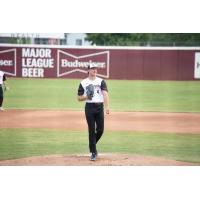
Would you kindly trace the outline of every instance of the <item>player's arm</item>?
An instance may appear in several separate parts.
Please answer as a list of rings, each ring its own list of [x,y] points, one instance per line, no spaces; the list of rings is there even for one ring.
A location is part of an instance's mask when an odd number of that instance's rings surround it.
[[[78,101],[84,101],[88,99],[88,97],[83,95],[81,96],[78,95],[77,98]]]
[[[104,103],[106,114],[109,114],[109,96],[107,91],[106,90],[102,90],[104,101]]]
[[[88,99],[88,97],[84,95],[84,89],[82,85],[83,84],[80,84],[78,89],[77,100],[80,101],[84,101]]]
[[[103,80],[101,84],[101,88],[104,100],[104,103],[106,114],[109,114],[109,98],[107,86],[105,81]]]

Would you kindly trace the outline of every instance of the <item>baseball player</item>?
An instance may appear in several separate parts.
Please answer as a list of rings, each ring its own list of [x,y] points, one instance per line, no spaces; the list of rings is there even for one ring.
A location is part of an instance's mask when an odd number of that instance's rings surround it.
[[[3,88],[4,86],[4,91],[5,89],[6,91],[7,87],[5,83],[6,79],[5,73],[2,71],[0,71],[0,111],[4,111],[3,106],[2,108],[4,96],[3,92]]]
[[[86,120],[88,125],[89,139],[89,149],[91,153],[90,161],[95,161],[98,155],[96,145],[97,143],[100,139],[104,131],[104,106],[106,114],[109,114],[109,99],[107,86],[105,80],[102,79],[96,76],[97,74],[97,69],[94,65],[89,65],[88,68],[88,76],[86,79],[82,80],[79,86],[78,91],[78,95],[77,97],[78,101],[86,101],[85,108],[85,112]]]

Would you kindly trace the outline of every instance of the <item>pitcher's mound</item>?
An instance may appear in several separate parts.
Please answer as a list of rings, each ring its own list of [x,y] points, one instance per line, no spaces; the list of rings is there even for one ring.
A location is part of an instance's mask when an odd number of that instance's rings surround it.
[[[145,156],[136,155],[118,154],[99,154],[97,160],[95,161],[90,161],[89,159],[90,155],[88,154],[86,155],[56,155],[42,156],[38,156],[26,158],[10,160],[0,161],[0,165],[7,166],[94,166],[92,165],[101,166],[186,166],[197,165],[199,164],[177,161],[159,157]]]

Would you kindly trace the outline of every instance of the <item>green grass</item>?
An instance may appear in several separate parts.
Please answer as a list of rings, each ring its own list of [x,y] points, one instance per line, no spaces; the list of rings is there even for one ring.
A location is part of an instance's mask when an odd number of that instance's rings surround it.
[[[197,81],[131,81],[107,80],[107,84],[109,89],[110,103],[111,110],[120,111],[148,111],[171,112],[200,112],[200,83]],[[9,109],[14,108],[23,109],[21,108],[30,109],[34,108],[43,109],[43,108],[50,109],[62,109],[83,110],[84,102],[77,102],[76,98],[77,94],[77,90],[80,80],[66,79],[32,79],[10,78],[9,77],[8,84],[12,90],[5,93],[5,99],[4,106]]]
[[[135,111],[149,111],[172,112],[200,112],[200,86],[199,82],[185,81],[110,81],[109,84],[111,88],[110,95],[111,93],[111,102],[114,109],[128,111],[128,110]]]
[[[9,79],[7,84],[10,86],[11,90],[5,93],[5,107],[12,108],[16,108],[20,109],[23,108],[27,109],[36,108],[40,109],[44,108],[51,109],[81,109],[81,104],[77,102],[76,97],[77,93],[77,89],[79,82],[74,80],[58,79]]]
[[[122,153],[144,155],[163,157],[183,161],[200,163],[200,135],[190,134],[170,134],[148,133],[114,132],[106,132],[98,145],[99,152],[106,153]],[[86,132],[77,132],[57,131],[42,129],[1,129],[0,136],[0,160],[19,158],[33,156],[57,154],[67,154],[88,153],[88,137]]]
[[[43,130],[35,129],[1,129],[0,136],[0,159],[10,159],[26,157],[33,156],[45,155],[54,154],[71,154],[78,153],[83,152],[81,153],[87,152],[87,133],[73,132],[56,131],[41,129]]]

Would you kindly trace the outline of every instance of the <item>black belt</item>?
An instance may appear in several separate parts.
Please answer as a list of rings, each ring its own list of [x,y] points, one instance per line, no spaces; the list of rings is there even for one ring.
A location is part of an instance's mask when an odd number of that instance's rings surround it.
[[[104,103],[102,102],[91,103],[87,102],[86,104],[91,105],[96,105],[97,106],[98,105],[102,105]]]

